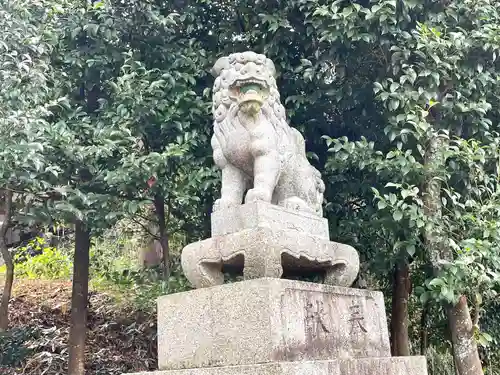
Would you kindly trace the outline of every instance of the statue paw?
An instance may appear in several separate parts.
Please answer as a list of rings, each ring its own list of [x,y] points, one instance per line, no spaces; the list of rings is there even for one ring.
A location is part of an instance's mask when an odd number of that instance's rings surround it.
[[[229,208],[229,207],[237,205],[232,201],[225,199],[220,198],[215,201],[213,205],[213,210],[214,212],[217,211]]]
[[[246,203],[248,203],[256,201],[260,201],[271,202],[272,197],[272,193],[263,189],[255,188],[253,188],[248,191],[246,195],[245,202]]]

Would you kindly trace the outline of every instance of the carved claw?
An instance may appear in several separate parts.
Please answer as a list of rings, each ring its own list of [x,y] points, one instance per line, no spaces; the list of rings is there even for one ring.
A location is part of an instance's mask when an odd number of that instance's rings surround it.
[[[257,201],[271,202],[272,197],[272,193],[273,192],[258,188],[253,188],[248,191],[246,195],[245,202],[246,203]]]

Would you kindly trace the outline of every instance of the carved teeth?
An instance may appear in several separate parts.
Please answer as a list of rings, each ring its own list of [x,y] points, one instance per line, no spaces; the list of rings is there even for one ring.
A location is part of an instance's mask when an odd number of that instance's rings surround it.
[[[261,86],[263,86],[265,85],[263,81],[256,79],[245,79],[243,80],[238,80],[235,82],[235,86],[240,87],[244,85],[251,84],[257,84]]]

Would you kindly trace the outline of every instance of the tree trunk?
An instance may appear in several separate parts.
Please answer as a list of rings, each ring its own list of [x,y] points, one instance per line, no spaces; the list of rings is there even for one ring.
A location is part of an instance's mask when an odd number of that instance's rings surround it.
[[[453,306],[445,306],[447,312],[449,325],[453,346],[453,354],[458,374],[461,375],[483,375],[477,345],[473,336],[473,323],[468,309],[466,297],[462,295],[457,305]],[[423,200],[426,216],[431,217],[438,222],[442,215],[441,190],[441,180],[433,178],[435,172],[443,168],[445,164],[442,150],[447,147],[448,143],[442,138],[435,136],[429,140],[429,144],[425,156],[425,163],[431,172],[424,190]],[[454,258],[453,252],[445,240],[442,229],[437,226],[425,233],[425,241],[434,274],[439,274],[441,267],[440,261],[443,260],[451,262]]]
[[[8,249],[7,238],[7,233],[12,221],[12,213],[13,195],[12,191],[4,191],[5,197],[5,217],[0,229],[0,250],[6,266],[6,274],[2,296],[0,304],[0,332],[5,331],[9,328],[9,304],[11,297],[12,289],[14,278],[14,264],[12,256]]]
[[[423,196],[424,211],[427,216],[435,219],[436,222],[439,222],[442,216],[442,211],[441,190],[442,184],[440,179],[435,178],[436,171],[440,171],[445,165],[445,161],[442,150],[448,147],[448,141],[435,135],[429,140],[429,144],[425,156],[425,164],[431,173],[424,187]],[[440,260],[452,261],[454,257],[452,250],[447,244],[442,232],[442,228],[437,226],[425,232],[425,240],[429,257],[434,273],[439,272],[441,267]]]
[[[458,374],[463,375],[470,375],[483,374],[481,362],[476,341],[474,337],[474,328],[467,302],[466,296],[461,295],[458,302],[455,306],[449,306],[447,310],[449,324],[453,346],[455,362]]]
[[[408,303],[410,292],[410,271],[408,261],[407,263],[406,259],[399,262],[394,268],[393,281],[392,309],[390,330],[391,328],[391,351],[393,356],[410,356],[410,350],[408,330]]]
[[[165,281],[169,280],[170,274],[170,265],[169,246],[169,242],[167,230],[166,225],[165,206],[164,197],[160,194],[156,194],[154,198],[154,204],[159,226],[159,241],[161,245],[162,249],[163,259],[163,276]]]
[[[90,233],[83,222],[77,221],[75,227],[75,246],[73,276],[72,301],[71,317],[69,339],[69,358],[68,375],[85,375],[84,364],[85,366],[85,347],[87,314],[88,293],[89,273],[89,263]]]

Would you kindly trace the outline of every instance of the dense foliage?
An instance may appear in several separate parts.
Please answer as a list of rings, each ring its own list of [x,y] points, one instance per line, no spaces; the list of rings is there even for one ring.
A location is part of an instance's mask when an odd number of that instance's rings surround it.
[[[137,301],[153,301],[156,295],[189,288],[179,271],[177,258],[180,245],[210,235],[209,214],[218,189],[218,172],[213,168],[209,141],[211,134],[211,66],[222,54],[249,49],[266,54],[277,64],[279,88],[291,123],[304,134],[311,162],[321,170],[327,186],[325,208],[333,239],[353,244],[361,254],[362,272],[356,285],[383,289],[389,298],[393,354],[423,353],[436,358],[453,348],[459,374],[481,372],[477,345],[481,354],[482,366],[490,372],[500,338],[497,313],[500,271],[499,126],[500,111],[500,11],[496,0],[355,0],[227,1],[223,0],[31,1],[5,0],[0,7],[0,78],[0,126],[1,140],[0,187],[9,216],[0,229],[0,245],[10,273],[16,263],[18,276],[58,278],[89,278],[77,265],[90,261],[90,276],[96,285],[113,285],[121,289],[137,288]],[[10,228],[61,223],[77,228],[75,262],[70,261],[74,253],[49,246],[36,255],[19,249],[12,262],[4,240]],[[161,244],[164,256],[161,279],[156,271],[140,271],[120,254],[124,247],[106,239],[114,225],[124,217]],[[456,324],[459,313],[468,328]]]

